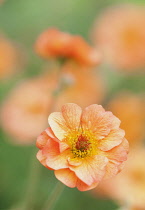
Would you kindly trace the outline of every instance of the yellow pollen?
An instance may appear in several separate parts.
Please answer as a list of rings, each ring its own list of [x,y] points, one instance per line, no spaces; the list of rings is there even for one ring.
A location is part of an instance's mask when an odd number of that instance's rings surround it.
[[[73,132],[66,136],[65,140],[66,142],[70,147],[70,149],[73,155],[73,158],[80,158],[91,157],[95,155],[96,155],[97,151],[97,141],[95,137],[90,131],[86,130],[84,131],[80,130],[75,132]]]

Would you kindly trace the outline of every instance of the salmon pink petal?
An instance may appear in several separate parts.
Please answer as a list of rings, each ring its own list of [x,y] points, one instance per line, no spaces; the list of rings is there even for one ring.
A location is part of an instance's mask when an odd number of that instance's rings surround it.
[[[67,159],[69,155],[69,154],[68,150],[67,150],[62,153],[60,153],[59,146],[60,145],[56,142],[52,140],[50,140],[47,144],[44,151],[44,148],[43,150],[43,154],[45,154],[47,158],[46,161],[46,165],[49,167],[55,169],[53,170],[57,170],[61,168],[68,168],[68,163]]]
[[[45,130],[47,134],[50,138],[56,139],[56,137],[53,132],[51,128],[49,127]]]
[[[112,115],[112,121],[110,127],[111,125],[111,129],[118,129],[121,123],[120,119],[113,115],[112,112],[108,112]]]
[[[47,157],[48,156],[51,151],[53,155],[54,154],[59,155],[60,153],[59,147],[59,143],[50,138],[49,138],[45,146],[42,150],[43,155],[45,155]]]
[[[78,178],[76,185],[76,187],[79,189],[77,190],[84,191],[90,190],[94,188],[98,185],[98,181],[97,183],[93,183],[93,184],[89,186],[80,180]]]
[[[83,129],[86,130],[91,130],[96,136],[98,140],[104,138],[104,136],[109,135],[107,134],[111,131],[110,130],[108,123],[108,119],[106,119],[106,115],[105,111],[101,105],[94,104],[92,105],[91,105],[86,108],[85,109],[82,114],[81,123]]]
[[[61,170],[57,170],[54,172],[57,179],[67,186],[71,188],[77,187],[79,189],[77,190],[84,191],[90,190],[94,188],[99,184],[97,183],[93,183],[93,184],[89,186],[83,182],[79,179],[77,177],[74,172],[69,169],[59,169]]]
[[[122,171],[123,167],[124,169],[125,163],[126,162],[121,162],[121,163],[118,168],[118,172]]]
[[[42,153],[42,150],[39,150],[36,156],[37,158],[42,164],[43,165],[46,167],[46,155],[45,157]]]
[[[64,168],[68,168],[68,164],[67,160],[68,154],[67,152],[62,153],[64,154],[58,155],[56,156],[52,154],[52,153],[47,156],[46,163],[47,166],[55,170],[58,170],[62,168],[62,169]]]
[[[124,138],[121,145],[122,145],[125,150],[126,150],[126,151],[128,155],[129,149],[129,143],[126,138]]]
[[[106,172],[104,177],[103,178],[103,179],[107,179],[111,178],[117,174],[120,170],[119,167],[122,163],[122,162],[113,161],[109,161],[106,167]]]
[[[46,144],[49,138],[46,132],[47,131],[43,131],[37,138],[36,145],[39,149],[43,149],[43,148]]]
[[[65,150],[69,148],[69,145],[64,142],[59,142],[59,147],[60,153],[64,152]]]
[[[94,128],[95,124],[97,120],[100,116],[101,114],[105,112],[104,108],[100,105],[94,104],[91,105],[85,108],[82,114],[81,122],[82,122],[84,128],[89,128],[87,129]]]
[[[76,166],[78,166],[82,164],[82,160],[74,158],[73,159],[69,157],[68,160],[69,165]]]
[[[41,163],[43,165],[50,170],[52,170],[52,168],[48,167],[46,164],[46,156],[43,155],[42,150],[39,150],[36,156],[37,158]]]
[[[62,106],[62,113],[60,112],[55,112],[49,115],[48,121],[55,135],[59,140],[63,140],[68,133],[78,129],[80,125],[80,119],[82,111],[80,107],[78,105],[71,103],[65,104],[67,105]]]
[[[74,172],[69,169],[59,169],[61,170],[57,170],[54,172],[57,179],[67,186],[71,188],[72,188],[76,187],[77,179],[78,179]]]
[[[70,169],[75,172],[76,176],[82,181],[88,185],[92,185],[94,183],[98,182],[103,178],[105,171],[105,166],[107,165],[108,161],[108,159],[104,156],[97,155],[92,158],[87,158],[86,160],[84,159],[81,165],[77,166],[69,166]]]
[[[63,140],[65,138],[65,134],[69,133],[68,132],[68,128],[64,119],[62,115],[62,113],[58,112],[54,112],[50,114],[48,118],[48,121],[51,128],[55,135],[59,140]]]
[[[107,111],[103,113],[101,117],[101,114],[99,120],[98,118],[98,122],[96,128],[95,130],[94,128],[94,133],[96,134],[97,138],[97,139],[101,139],[108,135],[112,129],[118,129],[120,124],[120,120],[112,114],[112,112]]]
[[[111,160],[115,160],[120,162],[125,161],[127,160],[128,148],[128,141],[124,138],[122,142],[119,146],[117,146],[110,150],[106,152],[105,153],[108,159]]]
[[[80,120],[82,112],[82,109],[76,104],[70,103],[68,103],[62,106],[62,114],[66,122],[68,128],[71,130],[73,129],[74,130],[78,130],[78,129],[80,125]]]
[[[110,150],[111,149],[116,146],[117,146],[121,143],[123,139],[125,134],[124,130],[120,129],[113,129],[115,130],[111,130],[107,137],[106,137],[103,139],[99,141],[99,145],[98,146],[101,150],[106,151]]]
[[[42,132],[38,137],[36,142],[36,146],[40,149],[44,149],[43,148],[46,144],[48,140],[48,139],[52,138],[56,140],[57,140],[52,131],[50,127],[46,128],[48,129],[44,129],[46,130]]]

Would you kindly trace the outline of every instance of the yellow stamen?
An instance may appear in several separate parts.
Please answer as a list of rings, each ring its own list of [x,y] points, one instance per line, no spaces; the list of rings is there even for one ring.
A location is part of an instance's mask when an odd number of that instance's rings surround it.
[[[96,138],[90,131],[86,130],[85,131],[81,129],[79,131],[75,131],[66,136],[65,139],[66,143],[70,146],[71,153],[72,151],[73,158],[82,158],[91,157],[95,155],[96,155],[97,151],[97,142]]]

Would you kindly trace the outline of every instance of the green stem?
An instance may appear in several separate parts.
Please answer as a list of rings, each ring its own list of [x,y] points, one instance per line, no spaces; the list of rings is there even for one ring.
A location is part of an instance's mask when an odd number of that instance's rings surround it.
[[[56,186],[55,187],[46,201],[43,208],[41,209],[44,210],[53,210],[56,203],[59,199],[64,189],[65,185],[61,184],[63,183],[57,182]]]
[[[37,183],[39,178],[40,172],[40,163],[36,160],[35,155],[36,157],[36,148],[33,148],[32,152],[32,156],[30,161],[30,165],[29,168],[30,168],[28,176],[28,182],[27,180],[25,191],[23,196],[23,200],[22,200],[18,203],[13,205],[10,209],[11,210],[24,210],[33,209],[32,207],[34,203]]]
[[[30,164],[30,168],[29,172],[28,181],[25,194],[24,199],[21,204],[21,210],[25,210],[32,209],[31,206],[32,208],[35,198],[36,188],[37,184],[40,174],[40,163],[37,161],[36,156],[36,148],[33,148],[32,156]]]

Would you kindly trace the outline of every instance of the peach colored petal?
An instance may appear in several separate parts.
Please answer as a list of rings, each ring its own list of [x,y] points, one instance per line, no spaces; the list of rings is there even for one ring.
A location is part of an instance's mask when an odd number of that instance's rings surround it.
[[[59,140],[63,140],[65,136],[65,135],[68,131],[68,128],[64,119],[62,115],[62,113],[58,112],[54,112],[50,114],[48,118],[48,121],[51,128],[55,135]]]
[[[104,114],[103,118],[103,122],[106,123],[108,123],[109,128],[112,129],[118,129],[120,125],[121,122],[120,121],[116,116],[114,116],[112,112],[108,111],[107,110]]]
[[[99,146],[98,146],[101,150],[106,151],[112,149],[114,147],[119,145],[122,141],[125,134],[125,131],[121,129],[113,129],[115,130],[111,130],[107,137],[106,137],[103,139],[99,141]]]
[[[80,180],[78,178],[76,186],[78,189],[78,190],[83,191],[84,191],[90,190],[94,188],[99,184],[97,183],[93,183],[93,184],[89,186]]]
[[[97,155],[92,158],[88,158],[82,162],[82,164],[78,166],[70,166],[69,168],[73,171],[74,171],[77,177],[82,181],[88,185],[92,185],[95,181],[95,183],[100,181],[103,177],[105,172],[105,167],[107,164],[108,160],[105,156],[101,156]]]
[[[53,132],[51,128],[49,127],[45,130],[47,134],[50,138],[56,139],[56,137]]]
[[[128,141],[124,138],[121,144],[115,147],[107,152],[104,152],[104,155],[106,155],[109,161],[106,167],[106,171],[105,175],[103,179],[107,179],[112,177],[121,171],[124,165],[123,163],[127,160],[128,147],[129,147],[128,145]]]
[[[82,164],[82,160],[74,158],[73,159],[69,157],[68,160],[69,165],[76,166],[78,166]]]
[[[77,178],[77,177],[74,172],[69,169],[59,169],[61,170],[57,170],[54,172],[57,179],[67,186],[71,188],[77,187],[79,189],[77,190],[84,191],[90,190],[92,189],[98,185],[98,183],[93,183],[93,184],[89,186]]]
[[[46,158],[42,153],[42,150],[39,150],[36,156],[39,161],[46,167],[46,162],[45,164],[46,160],[45,162]]]
[[[102,116],[105,111],[101,105],[100,105],[95,104],[91,105],[85,108],[82,114],[81,120],[82,128],[85,129],[91,130],[91,131],[96,133],[96,130],[98,130],[98,128],[100,121],[102,118]],[[102,129],[102,133],[103,137],[107,131],[107,135],[109,131],[104,130],[104,132]]]
[[[76,187],[77,179],[78,179],[74,172],[69,169],[59,169],[61,170],[57,170],[54,172],[57,179],[67,186],[72,188]]]
[[[125,163],[126,162],[122,162],[119,166],[118,168],[118,172],[122,171],[123,167],[124,169]]]
[[[109,161],[106,167],[106,172],[104,177],[103,178],[103,179],[107,179],[111,178],[117,174],[119,171],[120,173],[120,164],[121,166],[122,162],[113,161]]]
[[[66,122],[67,126],[69,129],[78,130],[78,129],[80,125],[80,120],[82,112],[82,109],[76,104],[70,103],[68,103],[62,106],[62,114]]]
[[[44,130],[37,138],[36,145],[39,149],[44,149],[42,148],[46,145],[48,138],[48,136]]]
[[[50,170],[54,170],[53,169],[47,166],[46,163],[46,155],[45,157],[42,153],[42,150],[39,150],[36,156],[37,158],[41,163],[43,165]]]
[[[92,131],[96,136],[98,140],[103,138],[108,135],[111,129],[114,128],[114,129],[118,128],[120,124],[120,120],[114,116],[111,112],[105,112],[105,111],[101,105],[94,104],[89,106],[83,111],[81,120],[82,126],[84,129],[88,129]]]
[[[65,136],[68,132],[72,132],[72,130],[77,130],[79,128],[80,124],[80,119],[82,111],[80,107],[77,105],[72,103],[68,103],[62,107],[62,113],[60,112],[55,112],[49,115],[48,121],[55,135],[59,140],[63,140]]]
[[[118,146],[117,146],[110,150],[105,153],[108,158],[109,159],[119,161],[125,161],[127,160],[128,146],[128,141],[125,139],[123,139],[122,143]]]
[[[122,142],[122,145],[128,154],[129,151],[129,143],[125,137]]]
[[[64,142],[59,142],[59,147],[60,153],[64,152],[65,150],[69,148],[69,145]]]
[[[36,146],[40,149],[44,149],[43,148],[46,144],[48,140],[50,137],[55,138],[56,138],[53,134],[52,136],[52,132],[50,127],[46,128],[48,129],[44,129],[46,130],[42,132],[38,137],[36,142]]]
[[[68,163],[67,159],[69,154],[68,150],[67,150],[62,153],[60,153],[59,146],[59,145],[56,141],[50,140],[47,143],[47,144],[43,150],[43,154],[45,154],[47,158],[46,161],[46,165],[49,167],[55,169],[53,170],[57,170],[63,168],[68,168]]]

